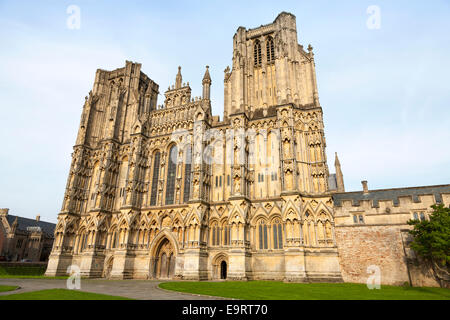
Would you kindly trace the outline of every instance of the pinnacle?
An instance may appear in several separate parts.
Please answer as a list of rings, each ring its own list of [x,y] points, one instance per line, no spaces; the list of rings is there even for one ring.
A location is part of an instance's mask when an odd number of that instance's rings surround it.
[[[206,70],[203,78],[204,81],[207,80],[211,81],[211,79],[209,71],[209,66],[206,66]]]

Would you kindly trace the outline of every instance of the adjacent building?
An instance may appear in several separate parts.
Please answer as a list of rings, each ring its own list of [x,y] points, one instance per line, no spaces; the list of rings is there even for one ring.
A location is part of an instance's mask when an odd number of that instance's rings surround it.
[[[43,262],[47,261],[51,251],[53,243],[56,224],[41,221],[38,214],[35,220],[9,214],[9,209],[0,209],[0,257],[7,261],[16,261]]]
[[[437,270],[418,258],[409,247],[412,238],[408,231],[412,228],[406,223],[410,220],[423,220],[428,219],[433,210],[431,206],[435,204],[443,204],[448,207],[450,203],[450,185],[431,186],[377,190],[369,190],[367,181],[362,181],[363,190],[359,192],[341,192],[333,194],[335,230],[336,240],[338,247],[341,270],[344,281],[349,282],[365,282],[375,270],[380,273],[382,284],[401,284],[408,283],[415,286],[437,286],[435,271],[447,286],[450,280],[445,272],[441,273]]]

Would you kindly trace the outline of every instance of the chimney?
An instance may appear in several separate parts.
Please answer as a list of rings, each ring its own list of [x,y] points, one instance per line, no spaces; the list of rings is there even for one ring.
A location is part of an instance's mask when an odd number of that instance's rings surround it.
[[[40,217],[39,213],[36,217],[36,221],[39,222],[40,221]]]
[[[368,194],[369,192],[368,187],[368,183],[367,181],[363,181],[361,182],[363,186],[363,192],[364,194]]]

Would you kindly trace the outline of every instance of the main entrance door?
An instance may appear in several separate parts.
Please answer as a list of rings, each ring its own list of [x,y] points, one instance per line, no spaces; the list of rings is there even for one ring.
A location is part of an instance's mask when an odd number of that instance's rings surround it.
[[[154,274],[156,278],[161,279],[169,279],[173,277],[175,269],[175,261],[176,257],[175,256],[173,247],[170,241],[165,237],[160,243],[156,251],[156,255],[154,258]]]

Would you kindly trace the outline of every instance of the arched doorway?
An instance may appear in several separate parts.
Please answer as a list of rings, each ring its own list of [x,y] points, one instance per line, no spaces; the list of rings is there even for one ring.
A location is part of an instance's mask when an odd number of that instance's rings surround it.
[[[167,238],[163,238],[160,242],[156,249],[155,254],[152,260],[154,261],[154,270],[153,274],[155,278],[162,279],[170,279],[174,276],[175,268],[176,256],[174,252],[174,248],[171,242]]]
[[[227,254],[223,253],[218,253],[212,260],[212,279],[217,280],[226,280],[228,277],[228,273],[229,263]]]
[[[222,280],[226,280],[227,278],[227,263],[224,261],[222,261],[220,265],[220,277]]]

